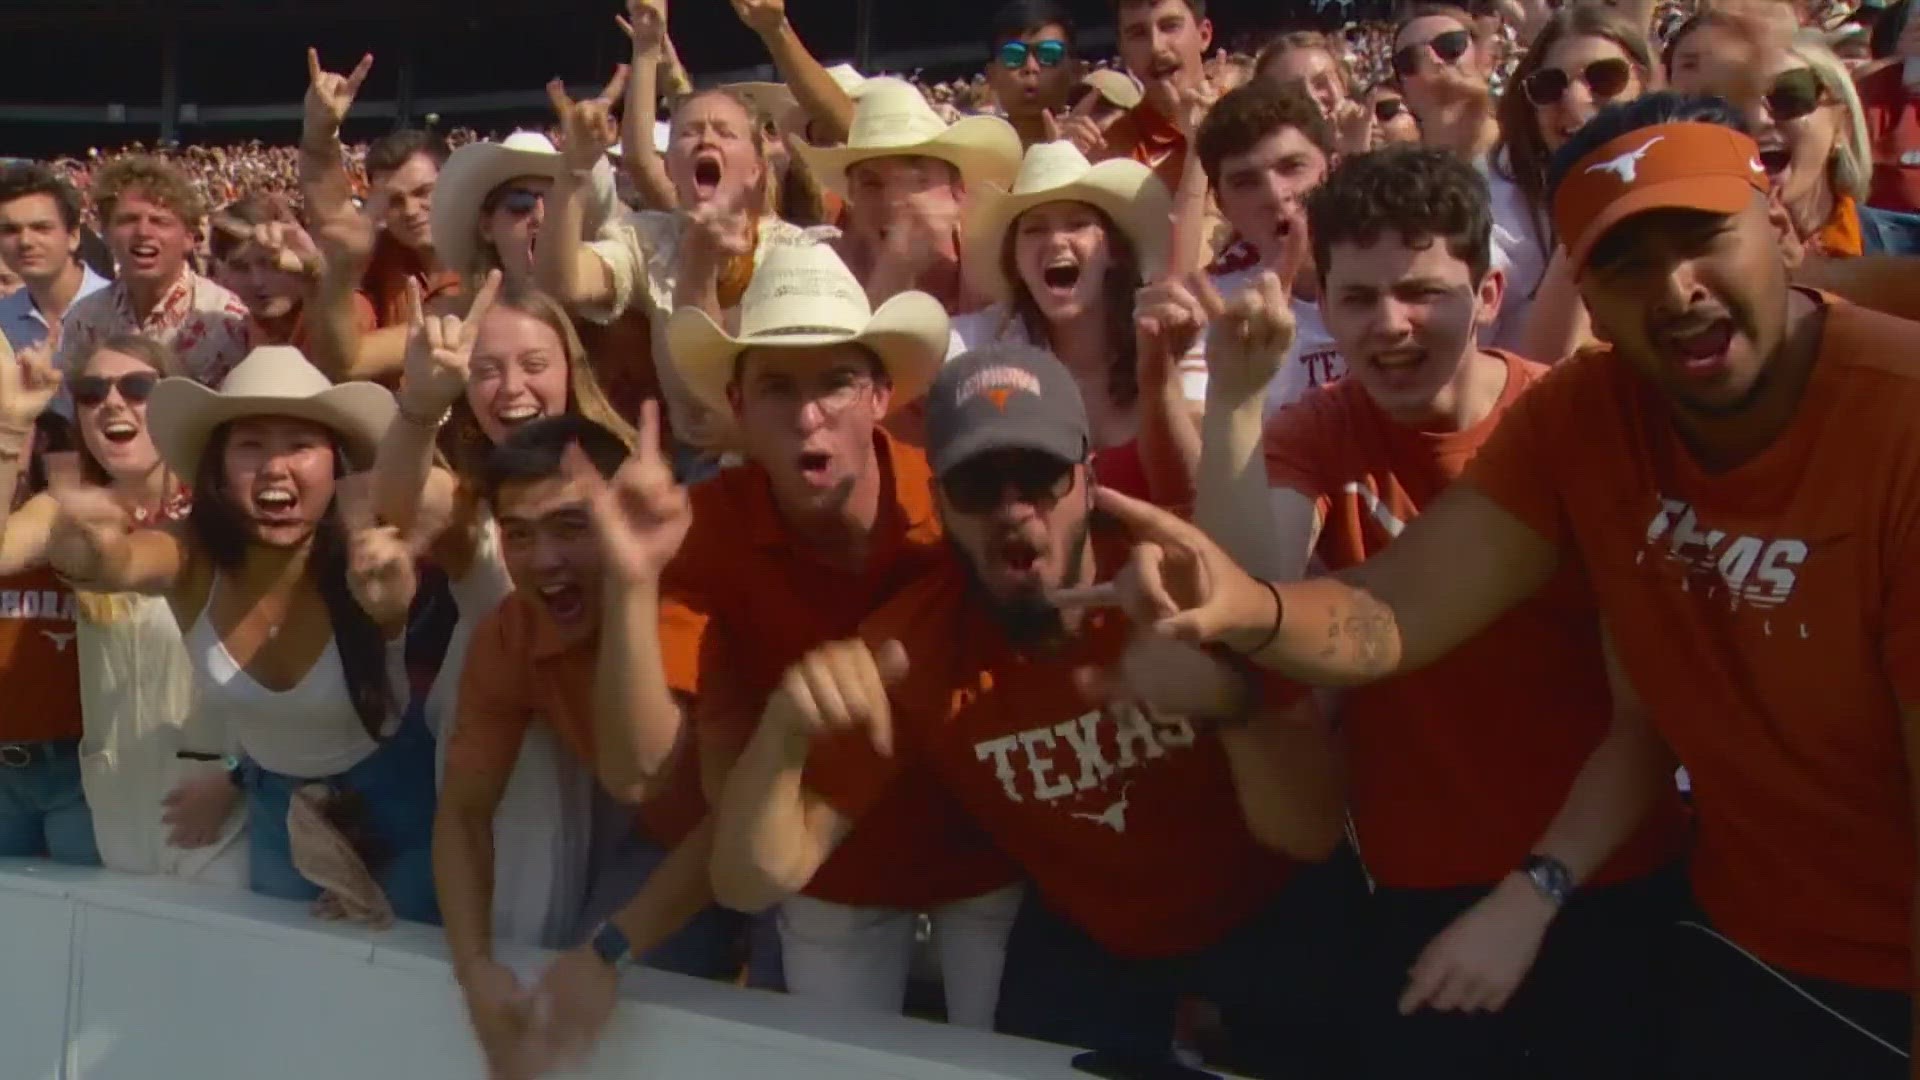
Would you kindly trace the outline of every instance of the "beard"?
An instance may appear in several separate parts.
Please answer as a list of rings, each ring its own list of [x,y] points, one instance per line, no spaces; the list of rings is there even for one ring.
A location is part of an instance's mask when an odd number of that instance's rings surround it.
[[[1068,633],[1063,615],[1044,590],[1028,590],[1009,597],[996,596],[984,583],[975,560],[949,537],[948,541],[967,570],[971,590],[999,626],[1011,644],[1023,651],[1055,645],[1064,640]],[[1062,583],[1078,582],[1086,557],[1090,520],[1084,517],[1068,538],[1068,557]]]

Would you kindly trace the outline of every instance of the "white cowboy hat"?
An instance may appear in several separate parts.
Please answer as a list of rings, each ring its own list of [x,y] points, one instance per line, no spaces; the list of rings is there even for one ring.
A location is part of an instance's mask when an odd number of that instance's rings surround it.
[[[194,478],[202,451],[213,430],[233,419],[257,416],[288,417],[316,422],[340,436],[351,470],[371,468],[379,444],[397,411],[393,394],[376,383],[356,381],[335,385],[294,347],[271,346],[256,348],[229,373],[218,392],[186,377],[163,378],[154,388],[148,405],[147,424],[162,461],[179,477]]]
[[[983,183],[1009,183],[1020,166],[1021,141],[1015,129],[1005,120],[994,116],[970,116],[950,125],[941,119],[917,88],[899,79],[883,77],[866,80],[856,97],[855,112],[846,146],[816,147],[797,137],[790,140],[793,151],[801,157],[826,189],[846,197],[846,169],[860,162],[884,157],[921,156],[947,161],[956,167],[969,187]]]
[[[1098,93],[1109,103],[1122,109],[1131,110],[1140,104],[1144,97],[1144,92],[1139,82],[1126,72],[1110,69],[1096,69],[1084,76],[1080,84]]]
[[[442,167],[433,194],[430,223],[435,254],[442,265],[462,274],[478,269],[473,265],[478,242],[477,225],[485,198],[496,187],[516,178],[534,176],[556,180],[565,168],[563,156],[546,136],[537,132],[517,131],[500,142],[473,142],[456,149]],[[620,209],[611,162],[604,160],[593,168],[585,206],[584,233],[591,239]]]
[[[757,269],[739,305],[740,334],[730,336],[700,309],[685,306],[672,314],[667,329],[670,358],[685,384],[699,402],[727,417],[733,414],[726,390],[734,378],[735,360],[744,350],[757,347],[801,348],[852,343],[862,344],[879,356],[892,382],[891,408],[896,409],[921,397],[939,369],[949,345],[949,321],[944,307],[933,296],[917,291],[902,292],[873,310],[859,281],[829,246],[816,244],[773,246]]]
[[[1030,148],[1010,191],[989,185],[971,198],[962,229],[964,266],[974,288],[1001,301],[1007,299],[1013,288],[1002,272],[1001,257],[1004,236],[1021,214],[1037,206],[1060,201],[1090,204],[1105,213],[1131,241],[1143,274],[1163,266],[1171,234],[1172,195],[1147,165],[1128,159],[1111,159],[1092,166],[1070,142],[1039,143]]]

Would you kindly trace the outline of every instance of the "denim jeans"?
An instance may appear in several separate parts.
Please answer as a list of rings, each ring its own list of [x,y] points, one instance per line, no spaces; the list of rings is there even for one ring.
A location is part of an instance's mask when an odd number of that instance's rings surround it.
[[[64,864],[100,866],[91,813],[83,792],[77,740],[50,742],[0,743],[0,857],[49,857]]]
[[[310,783],[324,783],[337,792],[349,792],[362,797],[368,828],[385,856],[372,870],[399,918],[437,925],[440,920],[431,867],[432,828],[436,803],[434,780],[434,741],[420,709],[410,709],[398,732],[371,755],[339,776],[319,780],[291,777],[267,771],[249,760],[243,767],[250,836],[250,885],[254,892],[277,898],[312,901],[322,891],[298,872],[293,863],[287,818],[292,792]]]
[[[632,901],[652,873],[664,862],[672,849],[647,837],[636,826],[632,808],[623,806],[602,790],[596,789],[594,799],[594,838],[590,886],[571,945],[585,942],[604,923]],[[710,904],[664,941],[636,959],[648,967],[699,978],[731,980],[740,972],[749,916]]]

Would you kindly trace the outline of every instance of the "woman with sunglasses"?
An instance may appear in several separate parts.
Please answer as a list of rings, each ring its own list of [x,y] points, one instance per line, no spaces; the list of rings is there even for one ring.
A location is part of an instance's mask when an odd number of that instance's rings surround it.
[[[1644,37],[1609,7],[1589,3],[1563,8],[1548,19],[1512,74],[1513,90],[1503,95],[1498,107],[1501,140],[1493,157],[1498,176],[1518,194],[1526,231],[1547,268],[1518,332],[1516,351],[1539,362],[1553,363],[1571,354],[1587,338],[1589,325],[1569,267],[1552,234],[1546,195],[1546,171],[1550,156],[1602,108],[1632,100],[1653,88],[1656,75],[1652,53]]]
[[[1386,80],[1369,87],[1361,96],[1361,101],[1368,110],[1371,120],[1368,149],[1375,150],[1391,145],[1417,143],[1421,141],[1421,133],[1418,121],[1407,107],[1404,97],[1391,80]]]
[[[68,597],[70,629],[44,629],[14,643],[0,667],[11,673],[4,690],[10,714],[50,719],[71,712],[76,732],[85,718],[74,760],[34,754],[33,767],[72,766],[74,784],[65,810],[47,812],[45,847],[63,861],[98,862],[122,872],[173,875],[244,886],[247,872],[239,799],[222,762],[228,736],[190,710],[191,670],[175,620],[163,598],[74,591],[47,567],[47,544],[59,506],[51,493],[41,492],[9,515],[11,500],[0,496],[0,583],[19,594]],[[79,435],[79,479],[107,490],[131,527],[178,522],[189,506],[184,487],[161,461],[146,427],[147,399],[161,377],[182,373],[171,350],[144,337],[122,333],[103,342],[68,381]],[[0,369],[0,433],[32,426],[59,386],[41,348]],[[0,490],[18,484],[20,460],[0,450]],[[72,857],[81,839],[90,858]],[[59,702],[42,702],[43,691],[58,694]]]

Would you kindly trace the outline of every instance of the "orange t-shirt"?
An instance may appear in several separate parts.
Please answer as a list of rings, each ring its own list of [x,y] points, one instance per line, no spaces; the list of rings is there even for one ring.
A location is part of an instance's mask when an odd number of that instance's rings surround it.
[[[422,285],[422,303],[426,306],[439,297],[458,293],[463,285],[459,273],[450,269],[428,274],[418,256],[383,232],[378,238],[361,286],[373,305],[381,327],[400,325],[406,321],[405,302],[406,286],[409,279],[418,279]]]
[[[752,738],[768,698],[787,668],[823,643],[852,636],[868,615],[931,566],[945,548],[931,501],[931,472],[923,453],[876,431],[875,442],[883,471],[880,515],[872,531],[866,564],[857,574],[812,557],[778,515],[766,471],[753,464],[727,470],[691,491],[695,521],[662,587],[660,639],[667,678],[672,690],[695,699],[690,714],[698,739],[720,752],[737,753]],[[818,899],[859,906],[921,908],[978,896],[1018,879],[1018,870],[945,792],[922,776],[903,774],[887,793],[884,809],[851,833],[803,891]]]
[[[1128,158],[1148,165],[1171,191],[1177,191],[1185,169],[1187,146],[1186,137],[1173,122],[1143,101],[1115,123],[1108,133],[1106,158]]]
[[[255,316],[249,319],[251,339],[256,345],[289,345],[307,353],[311,345],[313,328],[306,318],[307,313],[304,304],[292,319],[273,324],[264,323]],[[357,291],[351,297],[354,321],[358,330],[363,333],[371,332],[380,326],[371,301],[365,293]]]
[[[1574,777],[1609,728],[1610,704],[1594,603],[1577,568],[1569,565],[1549,587],[1428,668],[1343,694],[1340,721],[1349,755],[1349,806],[1360,850],[1371,875],[1383,885],[1412,889],[1494,884],[1519,865],[1562,806]],[[1507,383],[1493,411],[1471,429],[1441,433],[1410,430],[1385,414],[1356,380],[1341,380],[1275,413],[1266,431],[1266,458],[1271,486],[1295,490],[1317,502],[1324,522],[1315,553],[1331,571],[1349,568],[1378,553],[1463,470],[1525,389],[1547,368],[1505,353]],[[1670,793],[1644,828],[1594,876],[1595,883],[1609,884],[1642,877],[1679,856],[1685,821],[1677,790]]]
[[[75,627],[75,600],[72,588],[49,567],[40,566],[0,579],[0,696],[7,702],[0,714],[0,743],[80,739],[83,733]]]
[[[1667,403],[1609,349],[1582,353],[1543,377],[1509,413],[1465,475],[1475,486],[1585,565],[1626,674],[1692,778],[1699,834],[1691,865],[1695,895],[1719,928],[1759,956],[1788,970],[1856,985],[1905,990],[1912,986],[1910,923],[1916,865],[1912,789],[1900,710],[1920,708],[1920,367],[1912,351],[1920,326],[1822,297],[1826,309],[1818,360],[1792,423],[1770,448],[1738,468],[1715,474],[1697,465],[1671,426]]]
[[[504,775],[515,766],[528,725],[537,722],[548,725],[572,754],[597,775],[592,696],[597,647],[593,642],[567,645],[537,603],[512,592],[474,628],[462,673],[456,719],[447,747],[447,770]],[[705,817],[707,808],[701,789],[696,748],[689,747],[684,758],[673,763],[669,789],[641,803],[636,811],[650,838],[665,845],[677,844]]]
[[[860,827],[884,811],[883,794],[905,772],[927,767],[1026,871],[1048,902],[1112,952],[1133,957],[1175,956],[1210,946],[1267,905],[1288,880],[1294,863],[1260,846],[1246,828],[1226,755],[1216,738],[1198,733],[1186,720],[1127,706],[1089,706],[1075,682],[1076,671],[1117,661],[1133,630],[1118,611],[1089,612],[1074,640],[1050,655],[1020,654],[976,597],[966,569],[950,554],[939,567],[873,615],[859,631],[869,642],[899,641],[907,654],[910,672],[893,694],[894,753],[884,759],[862,738],[848,737],[815,744],[803,782]],[[1104,581],[1124,563],[1126,546],[1099,544],[1097,556]]]

